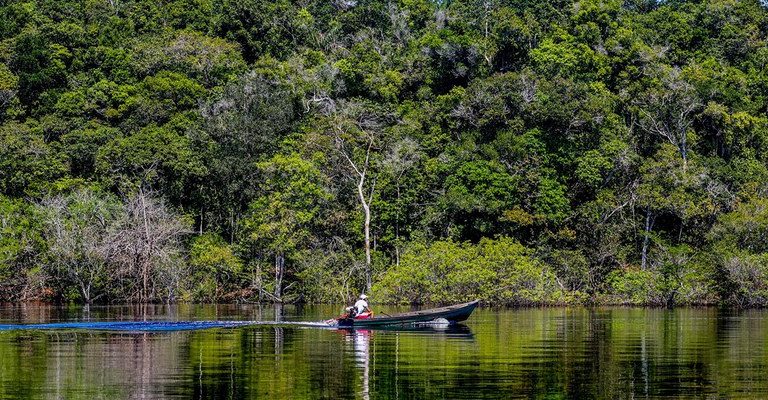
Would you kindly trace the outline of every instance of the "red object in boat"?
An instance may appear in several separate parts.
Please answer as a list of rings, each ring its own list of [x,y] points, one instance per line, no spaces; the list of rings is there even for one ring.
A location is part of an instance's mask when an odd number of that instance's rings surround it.
[[[346,320],[364,320],[369,319],[373,317],[373,312],[369,311],[370,312],[365,312],[360,314],[356,316],[351,319],[349,318],[348,314],[345,313],[334,319],[330,319],[323,322],[330,324],[337,323],[335,322]]]
[[[367,319],[372,317],[374,313],[370,312],[364,312],[354,317],[355,320]]]

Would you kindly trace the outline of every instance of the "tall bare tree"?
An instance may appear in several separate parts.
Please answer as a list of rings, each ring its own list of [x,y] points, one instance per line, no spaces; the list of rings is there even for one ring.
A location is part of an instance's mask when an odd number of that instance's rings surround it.
[[[179,250],[179,242],[183,234],[190,232],[187,224],[177,216],[160,200],[141,188],[136,194],[126,200],[122,217],[110,234],[109,249],[110,256],[120,265],[121,276],[127,278],[129,289],[129,297],[147,303],[157,296],[155,289],[155,281],[160,270],[175,263]],[[166,268],[168,272],[175,268]]]
[[[366,290],[370,291],[372,285],[371,256],[371,226],[372,214],[371,203],[376,190],[375,160],[381,147],[384,124],[384,116],[368,108],[363,103],[343,101],[338,103],[335,112],[330,115],[329,133],[333,141],[333,146],[344,161],[347,178],[355,182],[357,197],[363,212],[364,221],[363,232],[364,230]]]
[[[99,195],[89,190],[84,189],[66,196],[60,195],[44,199],[40,206],[45,216],[45,235],[48,242],[49,275],[65,286],[71,283],[77,285],[84,302],[89,304],[105,295],[109,279],[108,233],[120,211],[120,203],[107,195]]]

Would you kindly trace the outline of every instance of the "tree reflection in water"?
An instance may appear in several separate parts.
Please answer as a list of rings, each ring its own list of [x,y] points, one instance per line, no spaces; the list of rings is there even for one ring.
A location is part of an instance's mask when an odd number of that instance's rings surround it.
[[[548,398],[768,398],[768,323],[768,309],[733,312],[711,309],[549,308],[545,309],[477,310],[466,325],[446,329],[352,330],[258,327],[218,328],[179,332],[126,333],[61,330],[38,331],[30,330],[0,331],[0,399],[56,398],[79,399],[198,399],[261,398],[277,399]],[[75,309],[56,309],[39,306],[0,308],[0,324],[66,321],[261,319],[319,320],[335,312],[336,308],[306,308],[300,315],[292,307],[218,306],[165,308],[160,306]]]

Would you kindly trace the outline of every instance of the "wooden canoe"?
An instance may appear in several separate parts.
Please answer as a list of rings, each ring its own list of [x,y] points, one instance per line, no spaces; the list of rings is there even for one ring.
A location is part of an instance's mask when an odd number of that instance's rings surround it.
[[[438,308],[391,315],[383,315],[365,319],[344,318],[338,320],[338,327],[368,327],[394,325],[400,325],[424,323],[436,320],[441,318],[446,320],[450,323],[454,323],[467,320],[478,304],[478,300],[475,301]]]

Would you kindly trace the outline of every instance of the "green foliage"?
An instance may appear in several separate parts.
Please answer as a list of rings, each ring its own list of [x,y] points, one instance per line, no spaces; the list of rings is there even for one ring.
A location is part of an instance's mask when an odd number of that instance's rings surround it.
[[[346,1],[188,0],[54,1],[0,1],[0,190],[3,218],[1,300],[28,297],[83,300],[106,292],[100,299],[237,301],[278,295],[289,301],[344,301],[367,285],[369,271],[389,300],[400,302],[446,302],[478,296],[495,303],[520,304],[585,301],[667,305],[721,302],[742,306],[766,304],[762,217],[768,182],[768,33],[768,8],[756,1],[667,2],[602,0],[535,2],[460,0]],[[74,241],[52,239],[49,223],[53,214],[71,236],[103,236],[94,213],[83,211],[83,204],[120,202],[118,228],[138,243],[142,229],[164,235],[139,216],[151,209],[170,231],[161,253],[118,251],[120,281],[95,279],[93,296],[76,287],[77,260],[90,260]],[[50,267],[49,246],[73,255],[65,266]],[[199,238],[179,239],[192,219]],[[400,293],[397,279],[408,283]]]
[[[277,152],[282,142],[297,124],[298,107],[297,88],[291,86],[292,82],[283,81],[279,74],[284,72],[285,64],[271,64],[261,67],[259,72],[251,71],[225,86],[220,94],[203,106],[201,113],[203,119],[199,126],[193,125],[190,133],[195,147],[204,160],[208,172],[204,178],[206,183],[201,190],[206,203],[216,204],[210,212],[220,225],[228,221],[226,228],[230,231],[234,229],[237,221],[232,221],[232,214],[244,214],[256,196],[258,187],[253,184],[254,165],[268,159]]]
[[[628,304],[634,304],[638,305],[651,304],[650,299],[654,298],[658,298],[658,292],[655,283],[658,277],[653,271],[630,268],[625,270],[617,270],[613,271],[607,276],[606,281],[610,288],[612,293]]]
[[[180,31],[160,41],[155,40],[139,44],[135,50],[132,66],[142,75],[153,75],[161,71],[172,71],[180,74],[184,74],[202,83],[207,87],[219,86],[225,83],[236,74],[244,71],[245,64],[237,46],[232,43],[220,38],[206,36],[196,31]]]
[[[449,201],[455,204],[459,209],[470,210],[480,207],[492,211],[504,208],[506,198],[514,189],[514,181],[508,174],[504,173],[501,166],[485,162],[464,163],[446,182],[448,190]]]
[[[614,270],[607,275],[606,282],[608,289],[599,301],[612,304],[664,306],[713,304],[716,300],[716,296],[711,290],[714,283],[712,279],[714,275],[710,268],[703,264],[689,263],[681,263],[673,258],[675,254],[679,257],[682,249],[671,249],[665,259],[658,265],[650,269],[643,270],[635,267]]]
[[[55,181],[65,175],[67,168],[66,156],[59,153],[44,141],[43,132],[35,123],[25,124],[10,122],[0,126],[0,192],[12,197],[33,196],[40,195]]]
[[[347,303],[353,301],[359,294],[359,289],[365,286],[364,266],[359,257],[347,246],[341,246],[332,252],[320,250],[304,250],[292,256],[296,269],[296,277],[300,283],[300,287],[296,289],[302,296],[301,300],[312,303]]]
[[[259,197],[251,204],[244,228],[250,233],[250,240],[257,242],[264,242],[264,248],[279,252],[294,251],[308,240],[313,232],[307,228],[316,223],[322,202],[327,200],[328,196],[323,186],[323,177],[315,167],[295,153],[287,156],[278,154],[271,159],[255,166],[265,175],[264,187],[265,195]]]
[[[41,95],[48,90],[61,87],[66,83],[67,69],[66,64],[71,56],[69,50],[58,44],[49,42],[40,32],[32,30],[25,30],[20,35],[16,36],[13,45],[14,56],[10,65],[11,69],[19,78],[19,95],[23,104],[37,105]]]
[[[246,234],[244,245],[251,249],[251,254],[263,254],[257,262],[265,262],[268,266],[274,259],[275,279],[273,291],[278,299],[282,294],[282,284],[287,275],[295,272],[291,265],[298,252],[312,244],[315,232],[315,227],[319,225],[323,203],[329,199],[324,183],[324,178],[318,169],[311,163],[304,160],[297,154],[285,155],[278,154],[269,160],[256,165],[264,177],[263,185],[264,194],[256,198],[249,207],[247,216],[243,220],[243,229]]]
[[[226,243],[220,235],[213,233],[207,233],[197,237],[193,240],[189,250],[189,263],[193,270],[190,280],[191,286],[191,299],[195,301],[210,302],[216,302],[222,300],[233,300],[232,293],[238,289],[243,278],[244,268],[243,262],[235,253],[230,245]]]
[[[12,116],[15,112],[14,108],[19,106],[19,101],[16,96],[18,88],[18,77],[12,73],[6,64],[0,62],[0,123],[8,116]]]
[[[90,177],[94,175],[96,171],[96,161],[99,150],[108,143],[120,136],[120,131],[115,128],[98,124],[92,124],[78,129],[67,132],[61,138],[62,151],[66,154],[69,161],[70,171],[71,175],[75,176]]]
[[[12,199],[0,194],[0,283],[0,290],[3,297],[7,299],[16,299],[23,297],[24,293],[13,293],[16,286],[24,284],[27,277],[26,269],[38,262],[41,253],[45,248],[46,244],[42,237],[41,220],[34,207],[24,201]]]
[[[609,157],[597,150],[591,150],[587,152],[577,160],[577,167],[575,171],[576,177],[590,187],[598,187],[603,182],[605,171],[609,170],[613,165]]]
[[[606,57],[593,51],[586,43],[577,43],[571,35],[563,34],[561,36],[544,40],[539,47],[531,51],[531,57],[534,65],[544,76],[574,76],[581,79],[603,79],[609,71]]]
[[[720,216],[710,235],[710,239],[713,243],[713,256],[716,267],[716,289],[725,303],[741,306],[762,306],[768,303],[768,273],[766,269],[768,252],[765,239],[768,234],[768,200],[761,197],[752,197],[740,202],[733,211]]]
[[[272,1],[262,0],[224,0],[220,6],[220,17],[217,21],[216,28],[217,34],[242,45],[245,60],[253,61],[261,56],[270,55],[281,58],[286,56],[294,48],[302,43],[308,33],[306,24],[311,24],[312,17],[306,9],[299,9],[287,0]]]
[[[399,266],[391,268],[372,290],[380,300],[400,303],[450,303],[480,299],[489,304],[507,305],[551,304],[560,301],[562,294],[557,285],[554,273],[544,264],[533,257],[530,250],[510,238],[482,239],[477,245],[447,241],[436,242],[428,246],[416,244],[403,255]]]
[[[155,75],[147,77],[131,91],[129,91],[129,96],[117,111],[120,116],[127,119],[127,127],[132,128],[139,127],[151,123],[163,124],[173,119],[175,113],[186,111],[198,105],[198,101],[205,93],[204,87],[198,83],[182,74],[168,71],[161,71]]]
[[[105,183],[109,186],[120,188],[134,188],[144,185],[150,185],[161,189],[173,199],[178,199],[183,193],[188,182],[205,173],[205,167],[200,163],[199,154],[193,151],[187,138],[168,129],[150,126],[131,136],[115,138],[98,149],[95,166],[97,174],[103,177]]]

